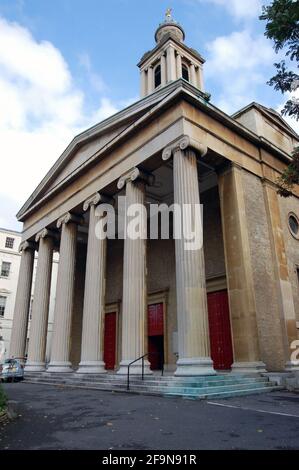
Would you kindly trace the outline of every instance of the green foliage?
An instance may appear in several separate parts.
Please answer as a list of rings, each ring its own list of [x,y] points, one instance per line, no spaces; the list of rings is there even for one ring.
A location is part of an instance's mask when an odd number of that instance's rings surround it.
[[[270,39],[274,41],[275,51],[277,52],[286,46],[287,50],[286,55],[289,56],[291,60],[299,61],[299,51],[298,47],[299,33],[298,29],[299,9],[299,2],[292,0],[273,0],[271,5],[263,7],[262,15],[260,17],[261,20],[267,21],[265,35]]]
[[[286,57],[292,62],[298,63],[299,59],[299,0],[273,0],[269,6],[264,6],[260,19],[266,22],[265,36],[274,41],[274,48],[277,53],[284,49]],[[299,75],[293,71],[288,70],[284,60],[279,63],[274,64],[277,71],[276,75],[271,78],[268,84],[283,93],[295,91],[299,84]],[[299,104],[297,100],[289,99],[282,112],[283,115],[290,115],[299,121]]]
[[[299,0],[273,0],[269,6],[264,6],[260,20],[266,21],[265,36],[274,42],[274,48],[277,53],[283,50],[290,65],[295,64],[294,70],[298,70],[299,54]],[[292,92],[296,91],[299,87],[299,75],[293,70],[289,70],[284,59],[280,62],[274,64],[277,73],[269,80],[268,84],[281,93]],[[293,153],[293,161],[287,168],[277,182],[279,186],[278,193],[282,196],[287,197],[291,195],[291,192],[295,184],[299,184],[299,148],[297,147]],[[282,111],[282,115],[287,115],[299,121],[299,100],[294,97],[287,101]]]
[[[279,187],[278,192],[281,196],[285,197],[289,197],[292,193],[292,189],[295,184],[299,185],[299,147],[296,147],[293,152],[293,159],[292,163],[288,166],[282,175],[277,181]]]
[[[5,406],[6,402],[6,396],[1,385],[0,383],[0,413]]]

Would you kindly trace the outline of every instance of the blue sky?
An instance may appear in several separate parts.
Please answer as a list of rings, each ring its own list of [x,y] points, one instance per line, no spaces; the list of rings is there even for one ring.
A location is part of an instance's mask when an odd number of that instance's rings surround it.
[[[274,53],[271,42],[263,36],[264,24],[258,20],[262,0],[91,0],[0,0],[0,134],[2,181],[0,192],[1,204],[0,225],[9,228],[22,228],[15,220],[15,213],[20,207],[55,161],[74,135],[138,99],[139,91],[139,73],[136,65],[143,53],[154,46],[154,31],[164,18],[166,7],[173,7],[173,17],[182,24],[186,33],[186,44],[198,50],[207,60],[205,67],[205,89],[212,94],[212,102],[229,114],[254,100],[278,110],[286,99],[265,84],[273,72],[273,64],[278,58]]]

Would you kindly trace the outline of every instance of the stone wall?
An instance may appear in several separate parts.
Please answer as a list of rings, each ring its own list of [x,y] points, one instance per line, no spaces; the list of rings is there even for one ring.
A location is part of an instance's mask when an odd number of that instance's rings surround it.
[[[225,264],[224,251],[220,205],[218,187],[214,187],[201,195],[201,203],[203,206],[204,241],[205,263],[206,275],[207,279],[220,276],[225,276]]]
[[[285,350],[285,325],[279,297],[279,286],[276,277],[273,255],[273,251],[271,243],[269,221],[267,215],[264,194],[263,184],[259,178],[243,170],[242,174],[249,239],[251,262],[252,267],[258,331],[261,359],[265,363],[268,370],[283,370],[286,361]]]
[[[75,279],[75,291],[74,300],[72,321],[71,340],[71,344],[70,361],[76,369],[80,361],[81,351],[82,325],[83,313],[84,289],[85,278],[86,258],[86,246],[82,243],[78,243],[77,248],[76,264]]]
[[[288,214],[291,212],[295,213],[299,219],[299,199],[294,197],[286,198],[279,197],[279,205],[280,209],[283,233],[285,244],[285,248],[287,256],[287,261],[289,274],[289,278],[292,286],[292,290],[294,299],[294,304],[296,315],[296,319],[299,323],[299,280],[298,276],[297,269],[299,269],[299,240],[295,238],[291,233],[288,226]]]

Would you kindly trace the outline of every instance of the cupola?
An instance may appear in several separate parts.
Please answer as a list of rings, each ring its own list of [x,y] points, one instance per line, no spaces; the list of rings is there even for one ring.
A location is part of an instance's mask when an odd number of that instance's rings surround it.
[[[149,95],[164,86],[168,83],[181,78],[187,81],[197,88],[203,91],[203,65],[205,61],[197,51],[185,45],[185,33],[183,28],[178,22],[173,19],[171,9],[167,9],[164,21],[160,24],[155,33],[155,38],[156,44],[155,48],[143,55],[141,60],[138,65],[140,69],[141,79],[141,97]]]

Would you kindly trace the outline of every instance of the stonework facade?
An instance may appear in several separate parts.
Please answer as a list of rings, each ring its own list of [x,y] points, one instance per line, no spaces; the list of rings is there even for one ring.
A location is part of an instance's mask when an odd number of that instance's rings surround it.
[[[14,355],[23,353],[28,314],[28,297],[31,291],[31,261],[36,249],[41,254],[37,268],[36,297],[31,328],[34,333],[30,339],[27,370],[39,372],[46,369],[45,342],[49,294],[52,284],[49,274],[53,251],[58,249],[60,257],[56,293],[54,327],[48,372],[104,373],[109,369],[126,375],[129,363],[145,355],[145,374],[162,367],[178,376],[215,374],[218,369],[246,372],[282,371],[296,369],[296,364],[291,363],[292,342],[298,339],[299,311],[299,228],[297,237],[296,222],[299,218],[299,187],[290,199],[283,199],[277,195],[276,180],[291,159],[290,155],[299,138],[277,113],[256,103],[252,104],[230,117],[211,104],[203,88],[203,58],[184,44],[184,29],[168,16],[156,31],[156,48],[144,55],[139,64],[141,75],[141,100],[76,137],[19,212],[17,217],[23,224],[21,264],[10,354]],[[187,252],[181,239],[100,239],[96,237],[97,209],[111,200],[119,217],[118,196],[125,196],[130,204],[203,204],[203,248]],[[141,360],[131,366],[131,373],[141,374]],[[148,211],[141,222],[145,226],[150,217]]]

